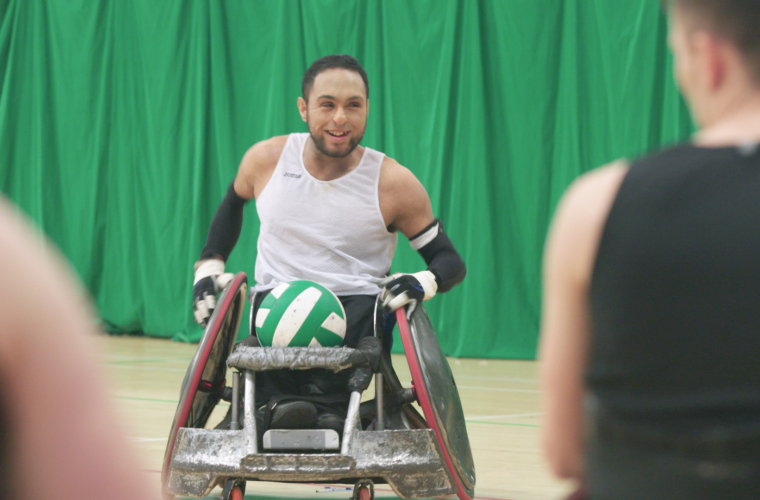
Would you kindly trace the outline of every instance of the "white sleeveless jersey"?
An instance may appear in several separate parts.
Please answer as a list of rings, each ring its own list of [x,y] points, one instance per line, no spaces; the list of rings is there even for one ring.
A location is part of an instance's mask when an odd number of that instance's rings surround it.
[[[321,181],[308,174],[303,162],[303,152],[309,133],[289,135],[271,178],[255,202],[260,223],[255,270],[256,290],[268,290],[284,282],[299,280],[315,281],[339,295],[374,295],[380,292],[379,282],[389,271],[397,242],[397,235],[387,231],[379,206],[378,193],[379,174],[384,154],[366,147],[359,164],[345,176],[329,181]]]

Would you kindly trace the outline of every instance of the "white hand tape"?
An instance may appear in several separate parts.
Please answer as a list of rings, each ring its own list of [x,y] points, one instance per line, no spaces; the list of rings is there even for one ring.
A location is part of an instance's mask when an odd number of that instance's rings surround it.
[[[424,292],[424,296],[423,300],[426,301],[434,297],[437,291],[438,286],[436,281],[435,276],[431,271],[427,270],[411,274],[420,282]]]
[[[208,311],[212,311],[216,306],[216,296],[214,295],[207,295],[204,300],[206,308],[207,308],[207,314],[208,316]]]
[[[399,295],[392,297],[387,304],[384,304],[389,310],[394,311],[399,308],[410,302],[410,299],[406,292],[404,292]]]
[[[202,324],[209,316],[208,309],[204,301],[199,301],[196,306],[194,313],[195,318],[197,323]]]
[[[221,291],[234,279],[235,275],[236,274],[230,273],[223,273],[218,276],[216,280],[217,285]]]
[[[224,273],[225,263],[219,259],[208,259],[196,263],[195,268],[195,276],[194,281],[195,283],[204,278],[210,276],[217,276]]]

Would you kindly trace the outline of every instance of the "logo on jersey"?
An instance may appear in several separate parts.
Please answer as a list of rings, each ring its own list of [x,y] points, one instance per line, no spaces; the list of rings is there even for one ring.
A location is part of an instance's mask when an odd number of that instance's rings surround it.
[[[301,178],[301,174],[298,174],[285,172],[283,176],[297,179]]]

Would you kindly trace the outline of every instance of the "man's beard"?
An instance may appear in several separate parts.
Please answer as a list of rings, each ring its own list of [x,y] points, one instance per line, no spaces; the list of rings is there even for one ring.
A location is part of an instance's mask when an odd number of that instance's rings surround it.
[[[352,135],[349,141],[347,150],[344,153],[342,150],[336,151],[330,151],[328,148],[326,143],[323,139],[319,138],[313,134],[309,126],[309,133],[318,150],[325,155],[332,158],[342,158],[351,154],[359,144],[363,137],[363,134],[357,138]]]

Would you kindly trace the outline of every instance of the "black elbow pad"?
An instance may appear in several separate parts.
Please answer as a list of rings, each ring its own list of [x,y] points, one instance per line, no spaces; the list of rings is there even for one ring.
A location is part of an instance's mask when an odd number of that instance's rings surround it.
[[[434,274],[438,288],[438,293],[445,293],[463,280],[466,275],[466,265],[454,247],[451,241],[443,230],[442,225],[439,220],[435,220],[432,224],[417,235],[410,239],[410,243],[421,255],[428,266],[428,270]]]

